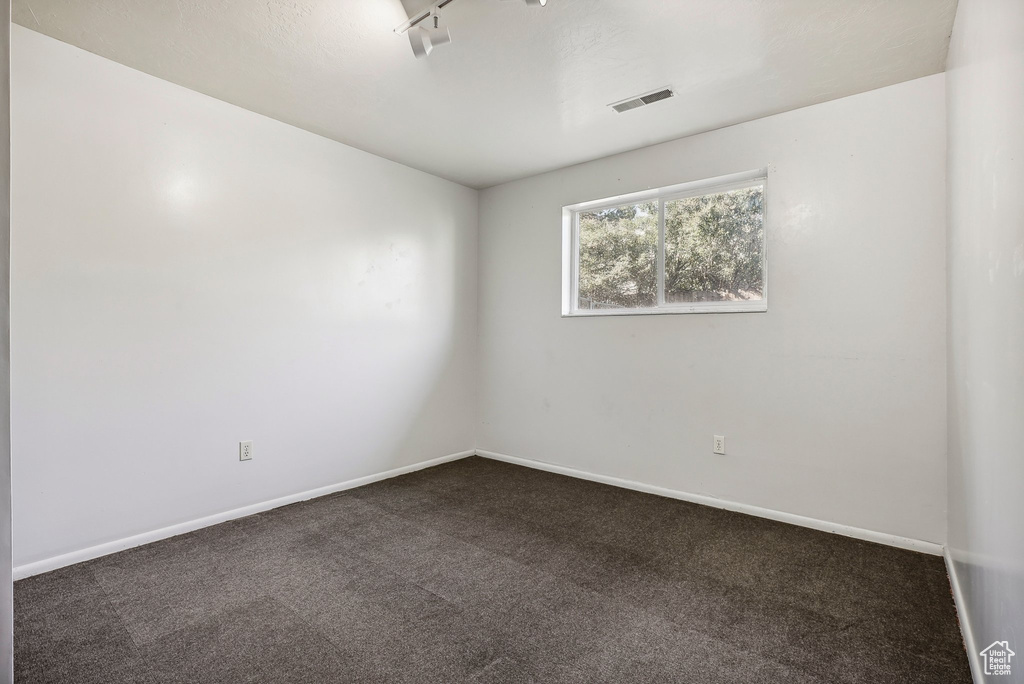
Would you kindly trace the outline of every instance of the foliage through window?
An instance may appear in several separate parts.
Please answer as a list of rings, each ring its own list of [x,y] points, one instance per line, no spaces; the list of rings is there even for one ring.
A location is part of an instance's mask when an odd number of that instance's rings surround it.
[[[599,202],[593,202],[566,208],[569,253],[564,313],[572,315],[766,310],[765,233],[764,219],[765,179],[761,173],[691,184]]]

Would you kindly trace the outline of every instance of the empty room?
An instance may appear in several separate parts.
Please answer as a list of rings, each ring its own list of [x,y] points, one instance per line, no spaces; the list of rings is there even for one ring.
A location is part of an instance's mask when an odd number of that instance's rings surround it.
[[[0,684],[984,684],[1024,681],[1024,0],[0,0],[0,251]]]

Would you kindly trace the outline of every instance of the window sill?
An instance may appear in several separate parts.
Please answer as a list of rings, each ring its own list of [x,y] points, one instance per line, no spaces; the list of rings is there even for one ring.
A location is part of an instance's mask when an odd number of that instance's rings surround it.
[[[668,315],[689,314],[761,313],[766,313],[768,309],[767,301],[760,301],[755,303],[701,304],[681,306],[668,306],[646,309],[614,309],[576,310],[562,313],[562,318],[587,317],[630,316]]]

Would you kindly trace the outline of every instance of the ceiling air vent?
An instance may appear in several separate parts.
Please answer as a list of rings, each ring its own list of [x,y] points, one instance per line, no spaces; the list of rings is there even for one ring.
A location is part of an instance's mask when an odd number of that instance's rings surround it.
[[[648,105],[673,97],[674,93],[669,87],[657,90],[608,105],[617,112],[621,113]]]

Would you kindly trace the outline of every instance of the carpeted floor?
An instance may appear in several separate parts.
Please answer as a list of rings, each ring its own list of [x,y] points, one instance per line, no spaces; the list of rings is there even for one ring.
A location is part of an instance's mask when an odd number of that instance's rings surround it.
[[[970,676],[942,559],[742,515],[472,457],[346,492],[248,517],[15,583],[15,671],[20,684],[218,683],[222,684],[417,683],[703,683],[970,682]]]

